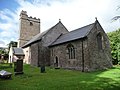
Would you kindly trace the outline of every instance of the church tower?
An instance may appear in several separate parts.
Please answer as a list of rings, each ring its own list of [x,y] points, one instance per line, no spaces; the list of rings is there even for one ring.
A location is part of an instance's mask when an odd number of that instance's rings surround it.
[[[40,19],[38,18],[37,20],[36,17],[32,18],[33,17],[28,17],[27,12],[22,10],[20,14],[20,30],[19,34],[18,47],[21,47],[31,39],[31,38],[39,33],[40,33]]]

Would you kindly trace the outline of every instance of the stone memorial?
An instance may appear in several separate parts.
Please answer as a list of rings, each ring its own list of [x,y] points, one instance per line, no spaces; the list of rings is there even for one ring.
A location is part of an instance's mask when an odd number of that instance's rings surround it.
[[[15,75],[22,74],[23,74],[23,60],[19,59],[15,62],[14,63],[14,69]]]
[[[5,79],[10,79],[12,74],[13,73],[8,72],[4,70],[1,70],[0,73],[0,78]]]

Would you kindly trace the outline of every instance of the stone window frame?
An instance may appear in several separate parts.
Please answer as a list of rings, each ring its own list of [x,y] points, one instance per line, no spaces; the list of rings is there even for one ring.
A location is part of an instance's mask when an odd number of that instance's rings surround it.
[[[75,49],[74,45],[70,44],[67,45],[67,50],[68,58],[71,59],[75,59]]]

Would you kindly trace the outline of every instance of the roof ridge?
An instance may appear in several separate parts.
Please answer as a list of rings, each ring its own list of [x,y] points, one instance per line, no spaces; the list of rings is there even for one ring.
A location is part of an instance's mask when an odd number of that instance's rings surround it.
[[[94,24],[95,24],[95,22],[90,24],[89,24],[81,27],[73,30],[69,32],[72,32],[77,30],[81,30],[81,29],[91,25]]]
[[[85,26],[75,29],[67,33],[61,35],[65,35],[75,31],[80,30],[83,28],[84,28],[93,24],[94,24],[96,23],[93,23],[89,24]]]

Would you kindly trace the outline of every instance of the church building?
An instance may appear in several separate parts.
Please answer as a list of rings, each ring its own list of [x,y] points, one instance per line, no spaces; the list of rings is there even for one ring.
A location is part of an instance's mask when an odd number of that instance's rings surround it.
[[[93,23],[80,28],[74,30],[69,32],[65,26],[64,26],[60,20],[59,21],[56,25],[53,26],[49,29],[41,33],[40,32],[40,19],[37,19],[32,17],[28,17],[28,16],[26,11],[22,11],[20,15],[20,28],[19,47],[23,48],[25,55],[24,63],[30,64],[36,66],[41,66],[45,65],[46,66],[50,66],[56,68],[63,68],[68,69],[79,70],[85,72],[100,70],[112,67],[112,60],[110,46],[108,37],[97,19]]]

